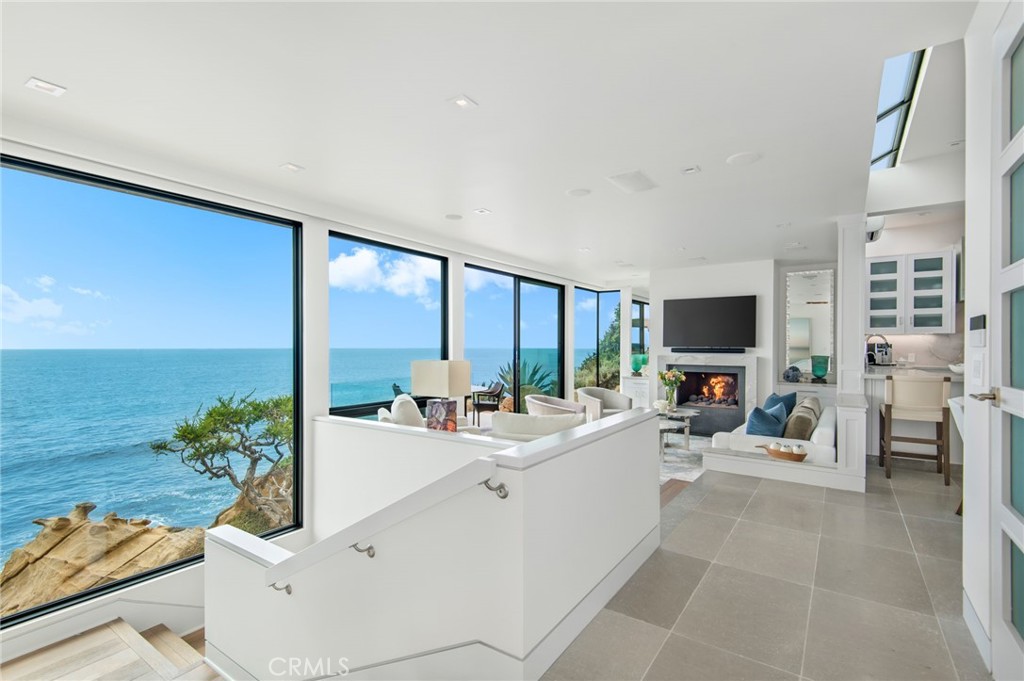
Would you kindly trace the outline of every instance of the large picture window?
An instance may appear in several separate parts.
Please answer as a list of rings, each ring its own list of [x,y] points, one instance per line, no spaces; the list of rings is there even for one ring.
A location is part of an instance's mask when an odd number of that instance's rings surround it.
[[[447,358],[446,317],[446,260],[440,257],[339,234],[331,234],[329,247],[330,383],[332,413],[353,416],[372,416],[380,406],[389,406],[396,395],[411,390],[411,361]]]
[[[2,171],[2,313],[0,317],[0,474],[3,480],[0,526],[4,626],[199,559],[206,527],[229,524],[259,535],[282,530],[299,522],[299,376],[298,223],[5,156]]]

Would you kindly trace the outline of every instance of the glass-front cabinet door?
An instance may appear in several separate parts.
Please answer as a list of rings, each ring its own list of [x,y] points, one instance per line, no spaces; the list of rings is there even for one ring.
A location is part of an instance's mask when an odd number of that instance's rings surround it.
[[[907,306],[906,333],[950,333],[954,332],[953,307],[953,266],[952,250],[934,253],[907,255],[906,272],[908,285],[906,295]]]
[[[867,259],[867,318],[866,329],[868,333],[902,333],[904,312],[904,271],[905,261],[904,256],[892,256]]]

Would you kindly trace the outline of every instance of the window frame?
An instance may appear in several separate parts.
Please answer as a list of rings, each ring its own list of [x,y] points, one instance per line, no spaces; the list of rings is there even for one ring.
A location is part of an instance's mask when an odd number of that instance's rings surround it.
[[[504,271],[487,266],[465,262],[463,268],[469,268],[512,278],[513,318],[514,331],[513,336],[512,366],[514,381],[512,386],[507,386],[512,394],[513,403],[518,412],[521,397],[519,393],[520,383],[521,351],[520,320],[520,307],[521,283],[523,283],[555,289],[558,297],[558,371],[559,397],[564,398],[566,394],[565,371],[565,355],[566,351],[565,334],[565,285]]]
[[[441,348],[439,359],[444,360],[450,359],[449,346],[449,259],[445,256],[346,233],[340,230],[328,230],[328,239],[338,238],[372,247],[398,252],[419,257],[424,257],[439,261],[441,266],[440,279],[440,316],[441,334],[440,338]],[[380,408],[390,409],[394,399],[373,402],[336,406],[329,404],[329,415],[353,418],[362,418],[376,415]],[[428,397],[417,397],[410,395],[421,410],[425,408]],[[331,310],[328,306],[328,323]],[[328,300],[330,295],[330,287],[328,283]],[[328,373],[331,367],[328,359]]]
[[[876,164],[884,161],[887,164],[876,169],[887,169],[895,167],[903,150],[906,134],[906,125],[908,121],[910,109],[919,87],[925,50],[920,50],[913,53],[908,71],[907,83],[901,100],[876,115],[875,136],[877,136],[879,124],[890,115],[897,115],[899,119],[897,123],[893,143],[881,153],[871,159],[868,168],[874,170]]]
[[[303,528],[303,453],[303,392],[302,369],[303,365],[302,262],[302,222],[175,192],[13,155],[0,153],[0,168],[8,168],[107,190],[288,228],[292,230],[292,300],[293,332],[292,336],[293,446],[293,498],[292,523],[258,535],[264,539],[271,539]],[[0,631],[151,580],[205,562],[204,552],[130,576],[31,607],[0,619]]]

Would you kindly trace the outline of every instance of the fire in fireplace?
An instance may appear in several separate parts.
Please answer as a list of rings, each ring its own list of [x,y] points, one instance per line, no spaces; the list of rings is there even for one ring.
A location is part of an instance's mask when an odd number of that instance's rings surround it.
[[[686,380],[678,387],[676,397],[679,404],[700,408],[716,408],[739,409],[738,387],[738,374],[734,373],[712,372],[691,372],[686,373]]]

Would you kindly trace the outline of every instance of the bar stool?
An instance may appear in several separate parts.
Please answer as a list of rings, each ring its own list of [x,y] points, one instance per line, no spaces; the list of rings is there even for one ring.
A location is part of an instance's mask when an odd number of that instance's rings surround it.
[[[886,376],[884,403],[880,407],[880,450],[879,465],[885,467],[886,478],[891,478],[892,456],[937,461],[937,472],[943,473],[945,486],[950,486],[950,414],[948,405],[951,389],[950,377],[922,375]],[[892,435],[893,422],[897,420],[935,423],[935,439]],[[936,454],[917,453],[894,451],[891,446],[895,441],[936,446]]]

